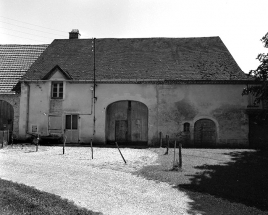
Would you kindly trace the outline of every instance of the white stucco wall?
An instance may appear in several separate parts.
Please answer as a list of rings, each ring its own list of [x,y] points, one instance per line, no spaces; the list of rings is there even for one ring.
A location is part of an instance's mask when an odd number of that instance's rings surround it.
[[[168,134],[172,140],[176,139],[176,134],[183,129],[183,122],[190,122],[190,128],[191,140],[193,140],[193,133],[194,123],[199,119],[205,118],[213,120],[217,127],[217,144],[248,144],[248,121],[245,112],[247,104],[247,97],[241,96],[244,85],[215,85],[211,84],[171,85],[139,84],[103,84],[99,83],[96,87],[96,102],[95,111],[96,123],[94,141],[105,143],[105,135],[106,108],[111,103],[122,100],[130,100],[142,102],[147,106],[149,111],[148,122],[148,140],[149,144],[158,144],[158,138],[160,130],[164,135]],[[76,83],[64,82],[64,97],[62,101],[59,105],[61,110],[58,114],[62,115],[76,113],[80,115],[79,124],[79,141],[88,143],[93,136],[93,123],[92,100],[91,83]],[[30,90],[29,117],[28,130],[30,131],[32,125],[38,125],[38,132],[44,135],[48,135],[48,117],[50,109],[50,99],[51,81],[46,82],[30,83]],[[22,120],[27,118],[27,87],[23,83],[20,110]],[[20,135],[25,132],[26,123],[20,123]],[[63,128],[65,124],[65,120],[63,116],[62,121]]]

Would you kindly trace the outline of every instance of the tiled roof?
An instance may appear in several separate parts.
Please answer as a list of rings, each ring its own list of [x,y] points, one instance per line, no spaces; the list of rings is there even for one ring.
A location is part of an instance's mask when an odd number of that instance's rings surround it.
[[[103,80],[134,79],[147,79],[156,80],[160,79],[167,80],[243,80],[247,78],[241,70],[222,41],[219,37],[202,37],[200,38],[146,38],[112,39],[96,39],[95,55],[96,57],[96,80]],[[92,39],[62,39],[60,40],[54,40],[33,65],[25,76],[24,79],[42,79],[51,69],[57,65],[72,76],[74,80],[93,80],[93,64]]]
[[[10,93],[16,85],[21,77],[22,77],[33,63],[47,47],[49,45],[0,45],[0,93]]]

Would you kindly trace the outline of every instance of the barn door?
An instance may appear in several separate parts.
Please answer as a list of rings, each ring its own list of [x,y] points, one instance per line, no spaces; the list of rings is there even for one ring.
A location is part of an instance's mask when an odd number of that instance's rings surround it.
[[[66,143],[78,143],[79,138],[78,121],[78,115],[76,114],[74,115],[66,115],[65,132],[66,137],[67,135]]]
[[[115,123],[115,138],[116,142],[127,142],[128,130],[128,124],[127,120],[116,120]]]
[[[132,142],[138,143],[139,142],[144,143],[142,142],[147,142],[148,136],[148,108],[142,103],[133,101],[132,103],[131,101],[131,138]]]
[[[194,142],[196,146],[212,146],[216,144],[216,127],[215,123],[211,120],[207,119],[203,119],[196,121],[196,122],[194,126]]]
[[[1,100],[0,101],[0,130],[8,130],[12,131],[13,129],[13,125],[14,111],[12,105],[5,101]]]
[[[115,102],[111,104],[107,107],[106,116],[106,139],[108,143],[114,143],[115,141],[119,142],[123,142],[129,144],[147,144],[148,138],[148,109],[146,105],[140,102],[134,101],[124,100],[126,101],[121,101]]]

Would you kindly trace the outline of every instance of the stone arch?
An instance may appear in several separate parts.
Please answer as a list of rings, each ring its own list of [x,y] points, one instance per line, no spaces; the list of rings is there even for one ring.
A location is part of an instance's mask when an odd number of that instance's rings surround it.
[[[13,126],[12,124],[13,133],[15,136],[15,138],[19,137],[19,126],[20,108],[20,94],[1,94],[0,97],[0,101],[4,101],[10,104],[13,108],[13,114],[14,112],[13,121]]]
[[[4,100],[0,100],[0,130],[6,130],[13,131],[14,115],[14,109],[12,105],[8,102]]]
[[[202,118],[195,121],[194,126],[194,142],[195,146],[204,147],[208,147],[215,146],[217,141],[217,128],[216,124],[212,119],[206,118]]]
[[[121,100],[112,103],[107,106],[106,111],[106,127],[105,125],[106,131],[105,130],[106,138],[106,143],[112,143],[117,142],[125,144],[148,144],[148,107],[143,103],[138,101],[130,100]]]

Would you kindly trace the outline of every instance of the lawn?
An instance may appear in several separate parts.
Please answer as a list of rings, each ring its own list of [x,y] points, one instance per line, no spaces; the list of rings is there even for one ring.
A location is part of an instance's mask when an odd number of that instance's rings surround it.
[[[168,155],[165,155],[165,149],[153,148],[151,150],[157,153],[159,156],[157,165],[147,166],[135,173],[148,179],[166,182],[173,185],[175,188],[186,192],[194,202],[192,204],[192,211],[201,211],[201,214],[268,214],[268,155],[267,151],[224,149],[182,149],[182,167],[181,171],[171,171],[174,153],[171,149]],[[178,150],[176,154],[178,157]]]
[[[0,214],[7,215],[27,215],[31,214],[38,215],[93,215],[102,214],[87,210],[83,208],[79,208],[71,202],[58,196],[48,193],[40,191],[31,187],[1,179],[0,180]]]

